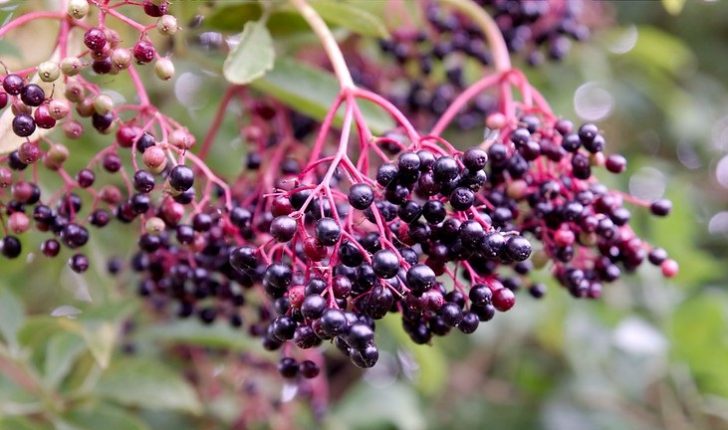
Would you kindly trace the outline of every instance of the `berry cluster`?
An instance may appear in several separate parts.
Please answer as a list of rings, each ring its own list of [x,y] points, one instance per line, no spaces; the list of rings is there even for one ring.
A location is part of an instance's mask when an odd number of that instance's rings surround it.
[[[425,10],[430,29],[424,32],[403,30],[380,46],[403,66],[415,62],[423,78],[410,89],[404,101],[356,86],[342,56],[327,39],[327,52],[342,89],[321,123],[243,87],[230,86],[201,146],[184,126],[162,114],[151,102],[136,67],[156,60],[155,73],[164,80],[173,74],[172,62],[159,56],[146,35],[152,28],[169,35],[177,28],[164,0],[123,3],[158,18],[157,24],[141,25],[105,3],[71,0],[67,12],[51,16],[62,21],[58,40],[61,60],[3,76],[0,108],[12,104],[12,130],[22,141],[18,148],[0,159],[0,202],[6,234],[1,243],[2,256],[16,259],[21,253],[19,235],[31,229],[55,234],[40,247],[44,256],[55,257],[64,245],[75,253],[68,260],[72,270],[84,273],[90,262],[79,250],[89,241],[89,226],[102,229],[112,221],[142,225],[130,267],[139,276],[137,291],[158,312],[183,318],[194,316],[207,325],[222,319],[260,339],[267,349],[282,351],[277,371],[300,384],[320,374],[319,344],[332,343],[358,367],[373,367],[380,356],[375,340],[376,320],[397,313],[413,343],[427,343],[456,329],[466,334],[515,305],[516,292],[524,285],[535,298],[546,293],[543,284],[532,282],[530,272],[549,263],[554,277],[576,297],[598,298],[604,285],[648,261],[659,266],[666,277],[677,275],[677,263],[638,238],[629,227],[630,213],[623,203],[647,207],[659,217],[670,213],[669,201],[644,202],[601,185],[591,172],[602,167],[615,174],[624,171],[627,162],[621,155],[604,155],[605,140],[597,126],[585,123],[579,127],[554,115],[545,100],[510,63],[498,30],[471,26],[465,14],[445,14],[438,5],[428,4]],[[582,35],[566,5],[495,1],[496,18],[512,49],[550,41],[554,57],[562,56],[562,34]],[[249,150],[239,174],[221,179],[205,161],[230,103],[241,103],[240,133]],[[67,139],[79,138],[85,127],[73,116],[89,119],[98,132],[115,138],[72,176],[64,168],[72,150],[35,131],[53,128],[59,120]],[[126,70],[138,93],[139,103],[118,106],[85,76],[88,64],[95,74],[116,74]],[[394,119],[396,126],[382,135],[373,134],[358,104],[361,99],[371,102]],[[485,124],[484,141],[450,142],[441,136],[453,122],[464,128]],[[120,37],[104,25],[105,18],[116,18],[140,33],[132,49],[120,47]],[[468,87],[463,78],[464,55],[497,69]],[[64,186],[46,199],[35,175],[40,164],[56,174]],[[68,32],[81,28],[86,51],[78,56],[66,55]],[[31,78],[36,74],[39,82],[63,84],[63,98],[56,99]],[[101,15],[95,27],[83,21],[93,5]],[[0,29],[0,35],[28,20],[22,17]],[[125,265],[112,259],[107,269],[114,275]],[[435,125],[428,134],[419,133],[434,118]],[[338,112],[343,112],[342,127],[333,126]],[[503,46],[486,50],[486,39]],[[308,7],[303,0],[294,0],[300,9]]]

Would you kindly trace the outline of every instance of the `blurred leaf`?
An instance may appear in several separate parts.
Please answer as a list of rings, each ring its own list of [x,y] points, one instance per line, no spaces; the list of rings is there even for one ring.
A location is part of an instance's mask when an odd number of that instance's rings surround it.
[[[215,8],[213,13],[205,19],[205,26],[215,29],[225,31],[238,31],[250,21],[257,20],[262,16],[262,8],[258,2],[242,2],[241,4],[225,5],[221,5]]]
[[[240,38],[239,42],[229,54],[223,65],[223,73],[226,79],[230,82],[241,85],[246,84],[262,76],[273,67],[275,55],[272,38],[264,22],[260,21],[254,22],[247,22]]]
[[[45,383],[48,387],[55,389],[72,368],[75,361],[86,349],[86,344],[82,338],[76,334],[66,333],[58,333],[50,338],[46,347],[46,351],[44,377]]]
[[[682,304],[673,315],[670,327],[670,333],[673,345],[672,353],[679,359],[687,361],[701,386],[708,391],[724,396],[728,396],[728,369],[725,365],[728,361],[728,297],[723,292],[707,291],[705,293]]]
[[[380,18],[366,10],[360,8],[356,2],[347,2],[327,0],[318,0],[310,3],[311,5],[325,21],[342,27],[362,35],[384,38],[389,37],[388,30]]]
[[[82,332],[83,337],[90,351],[94,357],[98,365],[103,369],[108,367],[117,335],[117,329],[115,325],[111,323],[105,322],[105,323],[90,325],[84,328]]]
[[[223,348],[238,351],[248,350],[257,348],[262,350],[258,342],[252,340],[239,330],[235,330],[226,324],[215,324],[208,326],[192,320],[180,320],[165,324],[160,324],[148,328],[138,335],[139,340],[149,340],[155,343],[176,342],[214,348]]]
[[[436,344],[430,345],[418,345],[413,343],[402,327],[401,319],[391,315],[383,319],[382,323],[397,341],[398,345],[401,345],[412,353],[419,367],[417,374],[416,381],[417,386],[423,394],[433,395],[438,393],[442,388],[446,382],[447,370],[447,364],[445,358],[440,349]]]
[[[137,358],[131,359],[127,358],[114,362],[102,376],[93,390],[96,395],[113,400],[127,406],[134,406],[152,409],[172,409],[197,414],[201,413],[202,407],[193,388],[184,380],[178,372],[157,361]]]
[[[2,417],[0,420],[0,430],[50,430],[50,426],[32,421],[28,419],[21,417]]]
[[[689,47],[680,39],[671,34],[657,28],[648,26],[640,26],[638,29],[638,38],[634,47],[625,56],[636,63],[647,69],[660,69],[665,72],[676,74],[690,64],[694,62],[694,57]]]
[[[318,120],[322,120],[339,93],[339,85],[334,76],[330,73],[287,58],[278,58],[273,69],[262,78],[252,82],[250,86],[276,98],[280,101]],[[360,108],[367,122],[374,133],[382,133],[392,128],[394,123],[384,112],[372,103],[365,101],[358,101]],[[336,124],[340,125],[343,120],[343,112],[338,112],[336,118]]]
[[[327,420],[327,429],[378,429],[395,428],[401,430],[418,430],[426,428],[426,423],[416,395],[412,389],[403,384],[397,383],[384,387],[376,387],[365,384],[360,384],[351,392],[347,396]]]
[[[18,333],[18,340],[24,346],[31,348],[39,348],[51,336],[55,333],[66,331],[81,334],[82,330],[81,325],[74,321],[64,318],[56,318],[45,316],[33,316],[28,319]]]
[[[23,304],[18,299],[7,287],[0,288],[0,333],[7,344],[14,350],[18,345],[17,336],[18,331],[22,326],[25,319],[25,312]]]
[[[150,430],[148,426],[134,415],[120,408],[107,404],[94,404],[84,408],[75,410],[70,413],[66,416],[66,420],[80,429],[85,430],[95,430],[99,429],[110,430]]]
[[[662,4],[664,8],[669,14],[674,15],[679,15],[685,6],[686,0],[662,0]]]

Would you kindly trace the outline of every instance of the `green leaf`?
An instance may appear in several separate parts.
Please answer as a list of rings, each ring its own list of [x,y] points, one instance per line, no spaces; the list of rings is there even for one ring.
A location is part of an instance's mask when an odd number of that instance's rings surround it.
[[[99,429],[112,430],[149,430],[149,427],[142,421],[134,415],[120,408],[107,404],[93,404],[81,409],[75,410],[68,414],[65,418],[69,423],[83,430],[95,430]]]
[[[193,388],[182,378],[180,373],[156,361],[133,358],[116,361],[103,373],[94,389],[95,395],[106,398],[127,406],[133,406],[154,409],[172,409],[197,414],[201,413],[202,407]]]
[[[674,15],[679,15],[685,6],[686,0],[662,0],[662,4],[664,8],[669,14]]]
[[[322,120],[339,92],[339,84],[332,74],[289,58],[278,58],[274,68],[262,78],[252,82],[250,86],[276,98],[281,102],[318,120]],[[359,105],[366,121],[374,133],[382,133],[391,129],[394,125],[392,119],[377,106],[367,101],[359,101]],[[343,121],[343,112],[338,112],[335,123],[340,126]]]
[[[410,351],[419,365],[416,381],[417,386],[422,393],[430,395],[438,394],[446,382],[447,370],[447,364],[444,355],[437,345],[421,345],[413,344],[404,330],[402,326],[401,319],[394,317],[383,318],[382,322],[387,331],[396,339],[399,345],[406,345],[406,349]]]
[[[154,343],[177,342],[213,348],[221,348],[236,351],[250,350],[259,347],[259,342],[252,341],[240,331],[236,330],[225,324],[216,324],[208,326],[192,320],[184,320],[161,325],[157,325],[147,328],[136,337],[141,341],[150,341]]]
[[[113,349],[116,340],[117,332],[116,326],[111,323],[106,322],[98,324],[88,324],[81,333],[91,353],[99,366],[103,369],[108,367]]]
[[[385,387],[377,387],[366,384],[359,384],[352,390],[327,419],[327,428],[338,429],[377,429],[394,428],[404,430],[417,430],[426,428],[425,416],[422,411],[415,392],[407,385],[400,383],[396,383]]]
[[[328,0],[319,0],[311,3],[311,6],[315,9],[324,20],[330,23],[347,29],[359,34],[383,38],[389,38],[389,33],[386,27],[380,18],[366,10],[360,8],[353,2],[347,2]]]
[[[44,379],[47,386],[53,389],[57,388],[60,383],[63,379],[71,370],[75,361],[86,349],[86,344],[82,338],[76,334],[66,333],[59,333],[50,338],[47,344],[44,371]]]
[[[273,67],[275,57],[275,53],[271,36],[264,22],[260,21],[254,22],[251,21],[246,24],[244,29],[240,36],[240,40],[238,44],[229,54],[223,65],[223,73],[226,79],[232,83],[243,85],[248,83],[262,76]]]
[[[22,417],[4,417],[0,419],[0,430],[50,430],[50,427],[44,424],[41,424]]]
[[[262,15],[262,8],[258,2],[244,2],[241,4],[236,4],[216,7],[211,15],[204,20],[205,26],[214,29],[226,31],[238,31],[249,21],[258,20]]]
[[[17,335],[19,330],[23,325],[25,318],[25,313],[23,304],[18,299],[7,287],[0,289],[0,333],[11,349],[15,349],[18,344]]]

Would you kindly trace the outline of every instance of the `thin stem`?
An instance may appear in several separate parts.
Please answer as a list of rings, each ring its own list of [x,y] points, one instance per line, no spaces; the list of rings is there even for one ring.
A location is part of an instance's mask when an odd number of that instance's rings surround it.
[[[320,40],[327,55],[332,64],[335,73],[342,89],[352,89],[356,87],[354,83],[343,55],[332,33],[324,21],[314,9],[304,0],[291,0],[291,2],[309,24]]]
[[[447,4],[452,7],[471,18],[480,28],[487,40],[493,54],[495,67],[497,71],[506,71],[511,69],[510,57],[507,46],[499,29],[496,23],[483,8],[478,5],[472,0],[441,0],[441,2]]]

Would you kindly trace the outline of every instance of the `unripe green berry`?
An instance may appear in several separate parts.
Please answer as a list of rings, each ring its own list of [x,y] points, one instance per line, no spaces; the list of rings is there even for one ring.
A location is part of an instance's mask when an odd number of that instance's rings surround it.
[[[69,152],[67,147],[61,144],[53,144],[47,152],[44,159],[44,165],[52,170],[58,170],[69,157]]]
[[[112,51],[111,58],[112,63],[114,67],[120,70],[124,70],[128,68],[132,61],[132,56],[131,52],[127,49],[123,48],[117,48]]]
[[[113,101],[109,95],[103,94],[99,94],[93,101],[94,110],[98,114],[103,115],[109,112],[113,109],[114,105]]]
[[[61,71],[59,65],[55,62],[49,61],[41,63],[38,67],[38,74],[41,80],[45,82],[53,82],[59,78]]]
[[[165,222],[161,218],[157,217],[150,217],[145,223],[145,228],[146,232],[153,235],[157,235],[163,232],[166,226]]]
[[[65,98],[71,102],[76,103],[82,101],[85,95],[85,90],[83,86],[79,82],[75,81],[71,81],[69,80],[66,85],[66,88],[64,92]]]
[[[60,66],[62,71],[64,75],[69,76],[73,76],[77,75],[81,71],[83,67],[83,63],[79,58],[75,57],[67,57],[62,60]]]
[[[174,16],[170,15],[164,15],[158,19],[156,26],[157,29],[161,34],[170,36],[175,34],[178,29],[178,25],[177,20]]]
[[[170,80],[174,76],[175,70],[174,65],[170,59],[166,58],[160,58],[155,65],[155,73],[160,79],[165,80]]]
[[[89,12],[89,5],[87,0],[70,0],[67,7],[67,11],[68,15],[69,15],[75,19],[83,19]]]

